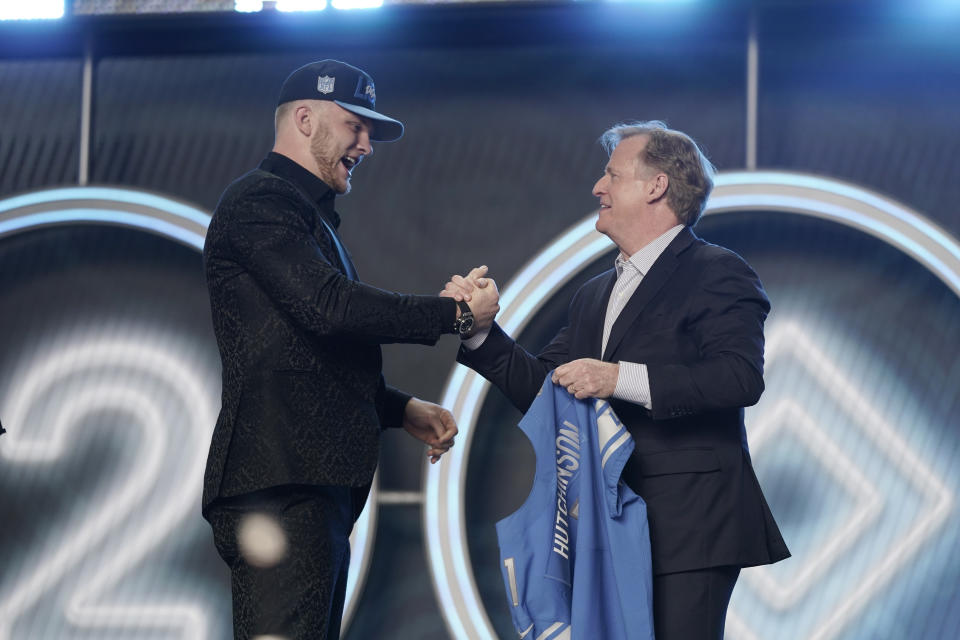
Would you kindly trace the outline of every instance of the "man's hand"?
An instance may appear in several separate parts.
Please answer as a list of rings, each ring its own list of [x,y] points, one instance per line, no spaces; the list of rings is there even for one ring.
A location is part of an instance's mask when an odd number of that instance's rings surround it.
[[[468,303],[474,315],[474,329],[471,334],[488,329],[499,311],[499,293],[495,280],[486,277],[487,267],[481,266],[471,270],[466,277],[454,275],[439,295],[443,297],[451,297]]]
[[[554,383],[564,387],[578,399],[593,398],[608,398],[614,393],[619,373],[619,364],[584,358],[572,361],[556,368],[551,378]]]
[[[458,432],[458,428],[451,413],[439,405],[412,397],[407,404],[405,409],[402,426],[409,434],[430,446],[428,453],[433,464],[454,445],[454,437]]]
[[[486,286],[484,278],[488,271],[488,267],[485,265],[471,269],[467,276],[453,275],[439,295],[442,297],[451,297],[459,301],[465,301],[469,303],[472,299],[472,294],[477,287],[482,287]]]

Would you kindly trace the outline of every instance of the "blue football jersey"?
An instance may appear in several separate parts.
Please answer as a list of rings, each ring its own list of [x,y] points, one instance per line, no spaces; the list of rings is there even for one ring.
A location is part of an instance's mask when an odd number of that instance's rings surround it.
[[[536,399],[519,425],[532,443],[536,454],[536,472],[532,490],[521,508],[496,524],[501,563],[512,620],[521,639],[537,640],[653,640],[652,575],[649,534],[645,503],[619,477],[635,445],[632,438],[605,400],[579,401],[551,381],[549,373]]]

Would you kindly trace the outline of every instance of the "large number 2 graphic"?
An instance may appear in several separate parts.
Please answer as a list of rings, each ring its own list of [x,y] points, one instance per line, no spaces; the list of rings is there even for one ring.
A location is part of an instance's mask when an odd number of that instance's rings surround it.
[[[134,603],[110,591],[189,517],[197,515],[209,435],[216,418],[217,388],[198,374],[188,350],[175,344],[158,345],[156,334],[138,340],[93,338],[67,344],[31,360],[27,369],[15,375],[10,389],[0,400],[0,408],[9,431],[0,442],[0,459],[19,465],[40,465],[58,460],[78,438],[79,430],[105,415],[120,416],[122,426],[137,437],[124,434],[124,441],[137,443],[123,453],[134,458],[123,465],[126,474],[112,478],[106,497],[88,507],[83,522],[49,545],[50,549],[0,592],[0,639],[62,637],[74,632],[166,631],[180,638],[203,639],[209,635],[207,611],[190,601],[166,602],[166,596]],[[49,614],[26,615],[45,597],[61,602],[62,618],[52,620]]]

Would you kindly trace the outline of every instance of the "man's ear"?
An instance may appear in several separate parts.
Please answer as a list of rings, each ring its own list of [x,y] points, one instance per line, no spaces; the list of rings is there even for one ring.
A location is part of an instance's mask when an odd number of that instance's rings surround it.
[[[293,117],[295,126],[300,133],[307,137],[311,137],[314,126],[314,121],[315,115],[311,107],[306,104],[302,104],[295,107],[293,111]]]
[[[669,183],[669,179],[667,175],[663,173],[657,173],[648,184],[648,203],[652,203],[662,198],[666,193]]]

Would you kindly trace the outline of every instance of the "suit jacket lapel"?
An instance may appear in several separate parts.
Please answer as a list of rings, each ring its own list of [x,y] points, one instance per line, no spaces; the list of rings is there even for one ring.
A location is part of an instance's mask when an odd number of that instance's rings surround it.
[[[344,270],[346,277],[352,280],[358,280],[357,271],[346,249],[343,245],[334,229],[329,225],[318,210],[316,215],[322,225],[327,231],[330,236]]]
[[[581,357],[599,358],[601,350],[603,329],[607,305],[614,285],[616,281],[616,271],[612,268],[598,282],[593,295],[585,298],[586,312],[581,315],[581,330],[577,334],[582,337],[575,345],[571,345],[571,356],[575,359]],[[599,314],[594,310],[600,310]]]
[[[650,301],[661,289],[671,277],[679,264],[678,255],[694,241],[696,237],[688,227],[680,232],[657,259],[651,267],[613,325],[602,359],[609,360],[637,318]]]
[[[340,240],[338,235],[332,227],[326,220],[317,205],[311,197],[309,193],[298,183],[289,179],[285,178],[296,190],[313,211],[315,217],[320,223],[315,226],[314,233],[315,237],[321,226],[326,230],[337,253],[341,263],[344,273],[347,278],[355,281],[359,280],[355,266],[352,262],[346,249]],[[318,242],[321,240],[317,238]]]

